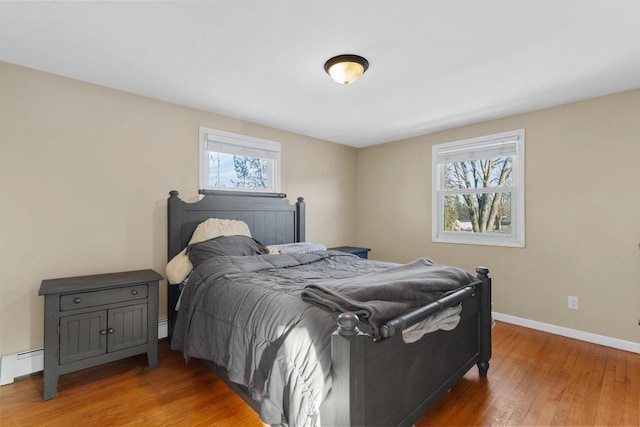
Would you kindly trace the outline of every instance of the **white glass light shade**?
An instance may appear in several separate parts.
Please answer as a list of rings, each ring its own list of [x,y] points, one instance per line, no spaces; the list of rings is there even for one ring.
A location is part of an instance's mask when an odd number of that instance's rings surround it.
[[[354,83],[362,76],[367,69],[369,65],[368,61],[364,58],[356,55],[341,55],[330,59],[325,64],[325,71],[331,76],[334,81],[345,85]]]

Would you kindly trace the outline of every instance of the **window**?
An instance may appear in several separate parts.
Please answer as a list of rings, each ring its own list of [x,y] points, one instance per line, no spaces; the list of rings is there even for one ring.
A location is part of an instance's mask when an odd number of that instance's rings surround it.
[[[432,146],[433,187],[432,200],[433,219],[432,240],[437,242],[524,247],[524,129]]]
[[[281,150],[280,143],[272,141],[200,127],[200,189],[237,190],[263,192],[280,192],[280,160]]]

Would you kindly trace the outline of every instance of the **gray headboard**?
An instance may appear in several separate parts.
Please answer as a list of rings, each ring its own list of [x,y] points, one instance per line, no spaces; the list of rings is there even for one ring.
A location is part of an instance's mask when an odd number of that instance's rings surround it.
[[[289,205],[284,193],[263,193],[216,191],[199,190],[205,196],[195,203],[188,203],[181,200],[178,191],[171,191],[168,200],[168,261],[185,248],[198,224],[209,218],[241,220],[248,224],[253,238],[266,245],[301,242],[305,240],[305,205],[303,197],[299,197],[294,205]],[[180,294],[179,285],[167,285],[168,320],[168,334],[171,338],[177,314],[175,308]]]
[[[248,224],[253,238],[266,245],[300,242],[305,240],[305,206],[303,197],[299,197],[294,205],[289,204],[284,193],[261,193],[200,190],[200,194],[205,194],[202,199],[193,203],[188,203],[181,200],[177,191],[171,191],[168,201],[168,260],[170,260],[186,246],[198,224],[209,218],[215,218],[241,220]]]

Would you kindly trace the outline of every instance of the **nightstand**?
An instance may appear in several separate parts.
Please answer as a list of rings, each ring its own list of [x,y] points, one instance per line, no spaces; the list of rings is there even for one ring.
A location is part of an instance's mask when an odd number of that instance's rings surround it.
[[[44,331],[44,401],[55,397],[59,375],[147,352],[149,368],[156,368],[158,361],[158,283],[163,277],[151,269],[125,272],[45,280],[41,283],[39,294],[45,296]]]
[[[342,247],[337,247],[329,248],[329,250],[333,250],[337,251],[350,253],[358,256],[362,258],[367,259],[368,257],[368,252],[372,249],[366,248],[347,246],[340,246]]]

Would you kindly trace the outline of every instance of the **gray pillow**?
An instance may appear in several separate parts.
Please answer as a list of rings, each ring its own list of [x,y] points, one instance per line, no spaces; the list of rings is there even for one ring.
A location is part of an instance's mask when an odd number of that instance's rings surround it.
[[[269,250],[262,244],[256,240],[250,237],[239,235],[233,235],[229,236],[221,236],[217,237],[187,246],[186,253],[194,268],[211,257],[222,256],[248,256],[253,255],[268,254]]]

